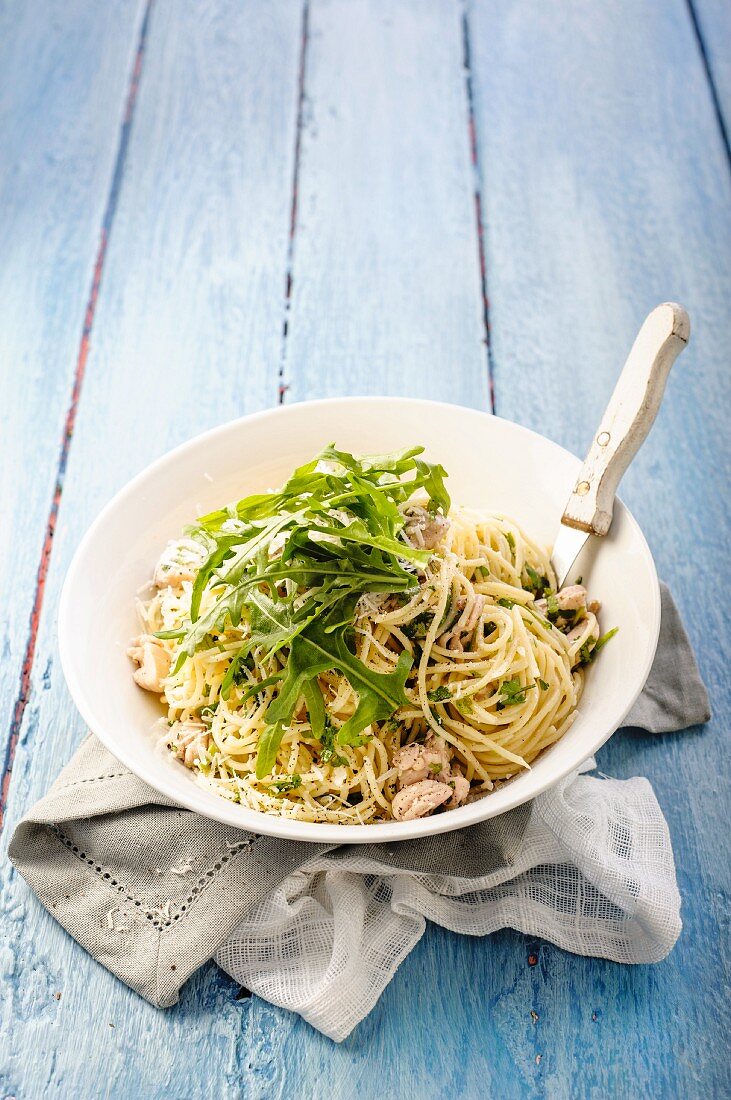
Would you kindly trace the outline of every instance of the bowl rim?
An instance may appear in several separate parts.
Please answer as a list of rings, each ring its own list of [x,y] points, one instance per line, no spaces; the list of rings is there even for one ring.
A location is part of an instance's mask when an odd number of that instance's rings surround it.
[[[618,496],[614,504],[636,535],[652,580],[652,622],[648,625],[652,640],[636,690],[615,707],[607,729],[589,743],[580,760],[561,765],[556,774],[525,796],[520,784],[511,783],[502,788],[503,795],[514,787],[517,792],[504,798],[502,808],[490,813],[490,795],[442,814],[404,822],[381,822],[359,825],[342,825],[303,821],[266,814],[231,802],[192,783],[183,798],[171,766],[169,776],[151,778],[138,763],[133,747],[122,746],[105,730],[74,671],[71,594],[79,580],[87,549],[111,513],[124,501],[135,494],[148,477],[174,465],[187,452],[224,433],[261,420],[325,406],[382,403],[458,410],[465,415],[502,421],[526,437],[538,440],[576,462],[581,462],[574,454],[536,431],[494,413],[469,406],[423,398],[379,395],[322,398],[266,408],[225,422],[188,439],[151,462],[121,487],[101,509],[77,546],[66,573],[58,605],[57,632],[61,665],[72,700],[89,730],[133,774],[177,805],[245,832],[322,844],[387,843],[444,833],[474,825],[520,806],[555,786],[589,759],[619,728],[643,690],[653,663],[659,638],[661,604],[659,583],[652,553],[637,520]]]

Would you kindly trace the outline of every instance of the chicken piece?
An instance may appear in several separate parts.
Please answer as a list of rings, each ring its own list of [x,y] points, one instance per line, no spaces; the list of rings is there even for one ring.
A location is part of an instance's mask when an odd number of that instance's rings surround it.
[[[445,646],[454,652],[464,652],[463,638],[467,638],[475,632],[483,613],[486,603],[486,597],[481,594],[475,594],[467,618],[463,620],[463,614],[467,604],[467,599],[464,595],[460,595],[455,602],[455,606],[460,615],[449,630],[445,631],[438,639],[440,645]]]
[[[583,585],[576,584],[564,587],[555,596],[558,612],[551,616],[551,621],[555,621],[560,629],[564,629],[567,624],[573,622],[578,614],[587,610],[587,592]],[[535,601],[534,608],[541,616],[548,617],[548,602],[544,597]]]
[[[415,505],[408,505],[404,512],[405,523],[404,532],[411,545],[420,549],[433,549],[443,540],[450,525],[449,519],[440,513],[432,513],[421,506]]]
[[[196,720],[189,720],[174,723],[171,731],[176,757],[182,761],[186,767],[192,769],[196,761],[200,759],[207,750],[210,744],[210,734],[204,724]]]
[[[559,612],[573,612],[586,608],[586,601],[587,593],[586,588],[582,585],[577,584],[564,587],[558,592],[556,596]]]
[[[577,641],[586,635],[585,641],[592,639],[596,642],[599,637],[599,630],[597,620],[593,614],[590,612],[586,619],[581,621],[566,634],[567,641],[573,645]]]
[[[456,772],[447,780],[445,780],[452,790],[452,794],[449,800],[446,804],[447,809],[455,808],[461,804],[466,800],[470,790],[470,783],[461,773]]]
[[[466,622],[460,629],[460,633],[470,634],[475,630],[483,613],[486,602],[486,597],[481,594],[476,594]]]
[[[434,778],[442,782],[446,782],[451,775],[450,769],[451,765],[451,752],[447,742],[441,737],[432,732],[427,738],[425,744],[425,749],[432,759],[429,778]],[[440,771],[436,773],[436,765],[437,759],[441,766]]]
[[[428,741],[426,745],[410,744],[398,750],[394,755],[392,763],[397,770],[399,787],[403,788],[427,779],[441,773],[444,768],[443,756],[438,749],[429,746]],[[449,762],[447,757],[447,771],[449,766]]]
[[[576,647],[576,651],[572,657],[572,668],[576,667],[581,661],[581,651],[584,645],[597,642],[600,634],[598,623],[594,615],[590,612],[585,620],[583,620],[575,626],[566,634],[566,638],[572,647]]]
[[[434,780],[425,779],[403,787],[395,796],[391,805],[394,818],[401,821],[412,820],[428,815],[451,798],[453,793],[452,788],[445,783],[438,782]]]
[[[162,680],[168,675],[170,670],[171,656],[159,640],[150,635],[142,635],[133,641],[126,654],[139,665],[133,674],[134,681],[144,689],[159,694],[163,692]]]
[[[155,585],[159,588],[168,587],[177,588],[185,581],[193,581],[207,556],[205,548],[198,541],[188,538],[182,538],[169,541],[156,566],[153,579]]]

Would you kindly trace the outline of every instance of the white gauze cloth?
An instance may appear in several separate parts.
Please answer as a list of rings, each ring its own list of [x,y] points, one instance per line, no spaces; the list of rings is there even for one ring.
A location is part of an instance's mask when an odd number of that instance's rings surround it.
[[[240,983],[267,1000],[297,1013],[334,1040],[343,1040],[373,1006],[403,960],[423,934],[427,919],[464,935],[485,935],[505,927],[544,938],[567,950],[626,963],[658,962],[671,950],[681,931],[680,902],[670,839],[665,821],[649,782],[639,777],[624,781],[573,774],[533,802],[523,838],[505,863],[485,875],[419,873],[399,867],[399,845],[379,858],[355,847],[318,856],[288,877],[240,923],[216,954],[217,962]],[[475,867],[471,851],[466,862]]]

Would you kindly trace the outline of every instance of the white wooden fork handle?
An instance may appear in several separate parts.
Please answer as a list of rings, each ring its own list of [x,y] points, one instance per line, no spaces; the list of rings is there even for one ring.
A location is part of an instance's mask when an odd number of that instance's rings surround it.
[[[648,434],[658,412],[671,366],[688,341],[690,334],[690,322],[686,309],[675,303],[665,303],[656,307],[647,317],[636,338],[583,465],[561,520],[564,525],[601,536],[607,533],[611,525],[615,493],[623,474]]]

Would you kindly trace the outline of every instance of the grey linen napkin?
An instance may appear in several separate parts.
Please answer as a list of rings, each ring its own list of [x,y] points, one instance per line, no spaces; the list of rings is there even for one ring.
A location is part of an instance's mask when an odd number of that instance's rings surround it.
[[[241,921],[293,873],[334,846],[292,842],[238,831],[177,807],[121,765],[93,736],[87,737],[48,793],[16,827],[9,850],[11,860],[47,909],[92,956],[150,1002],[163,1008],[175,1003],[184,981],[219,950]],[[512,856],[519,849],[531,818],[531,803],[468,829],[393,845],[360,846],[358,855],[392,869],[477,879],[511,866]],[[645,689],[625,724],[655,733],[681,729],[710,719],[708,699],[684,628],[668,589],[663,585],[659,649]]]

